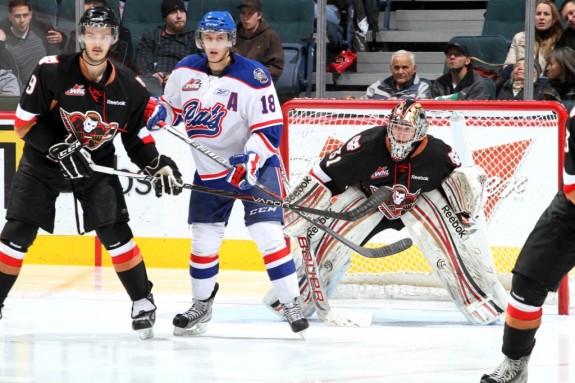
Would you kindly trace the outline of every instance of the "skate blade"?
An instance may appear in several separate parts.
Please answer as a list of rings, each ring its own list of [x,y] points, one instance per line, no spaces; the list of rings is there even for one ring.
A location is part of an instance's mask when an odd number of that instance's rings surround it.
[[[305,341],[306,340],[305,336],[306,334],[306,330],[303,330],[297,333],[300,336],[301,340]]]
[[[176,336],[194,336],[202,334],[206,332],[207,330],[207,323],[201,323],[188,328],[186,328],[174,327],[173,334]]]
[[[146,340],[154,337],[154,333],[153,328],[151,328],[147,329],[137,330],[137,332],[141,340]]]

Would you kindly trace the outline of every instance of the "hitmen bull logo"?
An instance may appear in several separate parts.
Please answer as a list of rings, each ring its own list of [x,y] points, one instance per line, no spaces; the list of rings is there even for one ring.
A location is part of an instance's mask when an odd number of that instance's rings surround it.
[[[118,130],[118,123],[105,123],[99,113],[95,111],[89,111],[85,113],[77,112],[69,113],[60,108],[60,115],[68,132],[78,139],[84,148],[94,151],[104,143],[113,140],[114,137]]]
[[[398,184],[391,187],[384,186],[390,191],[391,198],[390,198],[378,206],[378,209],[387,219],[392,220],[398,219],[403,213],[405,211],[412,209],[416,202],[420,194],[420,190],[414,193],[410,193],[406,187]],[[378,188],[374,186],[369,186],[373,194]]]

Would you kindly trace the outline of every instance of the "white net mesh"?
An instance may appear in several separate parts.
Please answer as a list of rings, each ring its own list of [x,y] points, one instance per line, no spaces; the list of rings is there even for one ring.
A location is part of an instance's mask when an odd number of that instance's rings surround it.
[[[558,189],[563,145],[560,126],[564,128],[567,116],[565,109],[560,104],[547,102],[467,102],[422,101],[430,121],[429,133],[455,146],[452,136],[450,118],[455,111],[464,117],[468,148],[475,163],[483,167],[489,177],[487,197],[484,213],[487,224],[487,234],[495,266],[505,287],[509,288],[512,268],[523,243],[539,217]],[[292,100],[284,106],[285,138],[282,150],[291,180],[296,180],[309,169],[311,162],[341,145],[355,134],[372,126],[384,124],[396,101],[330,100]],[[377,297],[446,295],[427,261],[415,245],[406,251],[388,258],[369,259],[353,254],[352,266],[338,288],[338,295],[345,297]],[[405,229],[398,233],[386,231],[377,235],[367,246],[380,246],[408,235]]]

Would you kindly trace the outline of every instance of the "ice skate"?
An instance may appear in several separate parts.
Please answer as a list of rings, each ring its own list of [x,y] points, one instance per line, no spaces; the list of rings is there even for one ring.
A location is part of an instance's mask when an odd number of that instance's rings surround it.
[[[526,383],[528,380],[528,362],[531,355],[528,355],[516,360],[506,357],[501,364],[497,367],[493,373],[483,375],[480,383]]]
[[[0,320],[2,317],[2,309],[4,306],[4,304],[0,304]]]
[[[153,337],[154,335],[153,327],[155,323],[156,315],[156,306],[155,306],[152,293],[147,297],[134,302],[132,306],[132,329],[137,332],[142,340],[145,340]]]
[[[215,296],[219,288],[218,282],[216,283],[213,292],[209,298],[205,300],[198,300],[194,299],[191,307],[184,313],[176,315],[173,320],[174,329],[173,334],[177,336],[192,336],[201,334],[207,331],[207,323],[211,320],[212,314],[212,307]]]
[[[309,326],[307,319],[303,316],[299,301],[297,297],[291,301],[287,303],[282,304],[283,306],[285,316],[288,321],[293,332],[298,334],[303,337],[304,332]]]

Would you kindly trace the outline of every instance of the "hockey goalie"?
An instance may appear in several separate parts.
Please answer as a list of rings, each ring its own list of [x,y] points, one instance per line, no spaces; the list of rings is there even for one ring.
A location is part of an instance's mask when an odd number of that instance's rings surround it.
[[[374,191],[382,187],[389,189],[390,197],[374,211],[353,222],[321,217],[320,222],[350,241],[364,245],[376,234],[388,229],[399,230],[405,227],[463,315],[471,324],[489,324],[501,318],[507,305],[507,293],[496,277],[489,249],[477,225],[482,206],[483,193],[486,175],[479,166],[462,167],[457,155],[451,146],[427,133],[428,123],[425,110],[420,104],[412,101],[402,101],[391,112],[387,125],[374,127],[361,132],[317,162],[294,186],[286,201],[306,206],[337,211],[347,211],[359,205]],[[291,237],[308,236],[311,248],[316,256],[320,279],[329,298],[350,266],[353,251],[290,210],[285,216],[284,234]],[[305,265],[300,262],[297,269],[300,289],[300,298],[304,315],[311,316],[316,310],[311,289],[304,270]],[[274,294],[271,290],[264,298],[264,303],[281,316],[282,312]],[[295,248],[294,259],[300,258]]]

